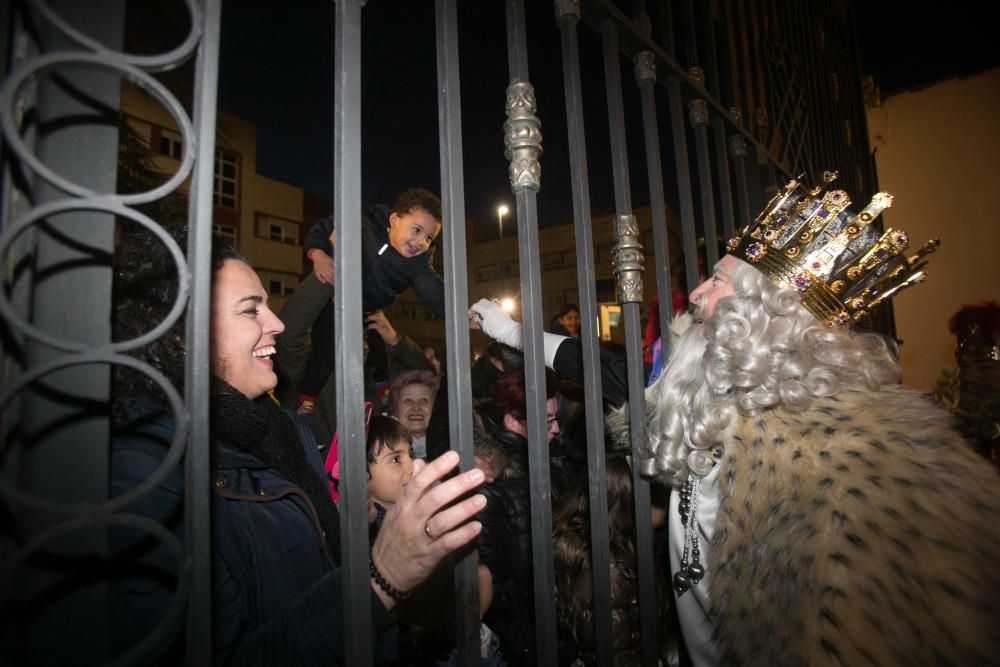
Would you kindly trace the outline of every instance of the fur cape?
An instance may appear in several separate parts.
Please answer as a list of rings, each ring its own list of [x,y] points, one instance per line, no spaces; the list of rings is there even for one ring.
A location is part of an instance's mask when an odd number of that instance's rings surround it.
[[[993,465],[973,452],[951,427],[949,417],[918,393],[896,386],[876,391],[845,391],[832,398],[817,400],[808,411],[796,415],[780,409],[736,420],[727,431],[720,473],[721,495],[709,566],[711,616],[728,664],[888,665],[925,664],[986,665],[1000,661],[1000,482]]]
[[[724,433],[724,454],[720,464],[720,503],[708,566],[712,621],[727,665],[847,665],[1000,665],[1000,478],[991,463],[973,452],[952,427],[950,417],[921,394],[897,385],[876,391],[850,390],[816,402],[798,415],[777,407],[753,416],[737,416]],[[613,432],[627,437],[627,410],[611,415]]]

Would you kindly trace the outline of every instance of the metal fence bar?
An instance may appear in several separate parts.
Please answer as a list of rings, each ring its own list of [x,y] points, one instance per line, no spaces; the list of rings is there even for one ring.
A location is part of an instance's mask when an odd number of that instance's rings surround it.
[[[334,219],[336,236],[335,255],[336,408],[341,478],[345,486],[340,502],[342,564],[344,568],[344,609],[351,611],[345,615],[346,665],[370,665],[373,659],[371,591],[368,571],[367,470],[364,441],[363,402],[362,327],[358,326],[362,311],[361,284],[357,277],[362,274],[361,247],[361,152],[360,148],[361,110],[361,0],[338,0],[336,4],[335,36],[334,151]]]
[[[563,68],[577,260],[577,277],[580,299],[584,386],[588,387],[584,404],[586,421],[589,486],[592,587],[597,664],[604,666],[612,665],[612,624],[609,535],[602,398],[603,394],[597,333],[593,325],[597,318],[593,239],[583,109],[577,29],[579,20],[579,2],[556,3],[556,11],[561,35]]]
[[[711,124],[719,189],[717,195],[722,215],[723,234],[727,240],[735,235],[735,213],[732,200],[732,192],[733,186],[730,173],[727,145],[726,126],[723,116],[717,113],[711,115]],[[709,95],[721,100],[717,48],[714,26],[710,11],[706,11],[705,33],[707,38],[706,59],[706,84]]]
[[[555,606],[552,593],[554,589],[550,473],[547,432],[544,355],[542,340],[543,324],[541,303],[540,260],[536,195],[540,185],[540,125],[535,114],[536,106],[534,93],[529,81],[526,33],[523,0],[506,0],[506,14],[510,79],[506,104],[505,143],[510,164],[510,178],[516,201],[521,284],[521,300],[523,320],[530,493],[532,520],[531,529],[537,664],[557,664],[557,640]]]
[[[702,211],[702,225],[705,242],[706,273],[713,267],[718,260],[717,229],[714,188],[712,178],[711,160],[708,135],[708,108],[705,100],[700,98],[691,101],[689,105],[690,119],[695,137],[695,148],[696,158],[699,174],[699,181]]]
[[[661,336],[661,353],[665,359],[669,357],[671,341],[668,332],[673,313],[671,257],[667,229],[665,198],[663,188],[663,174],[655,96],[656,67],[653,52],[646,51],[639,54],[635,64],[635,76],[640,93],[647,171],[650,195],[651,221],[656,261],[655,267],[659,297],[659,321]]]
[[[634,462],[639,462],[646,440],[644,382],[639,310],[643,299],[641,278],[642,254],[635,218],[632,214],[626,141],[617,26],[615,22],[607,20],[601,30],[603,48],[616,208],[615,229],[615,268],[618,284],[618,299],[622,307],[625,326],[626,356],[628,375],[631,439]],[[658,646],[655,578],[653,568],[652,530],[649,483],[639,476],[639,465],[632,465],[636,530],[636,545],[639,592],[642,663],[655,666]],[[628,287],[626,277],[634,281]]]
[[[445,325],[447,345],[448,387],[449,436],[452,449],[458,451],[462,471],[474,466],[469,338],[467,317],[468,305],[464,179],[463,170],[459,56],[456,0],[436,0],[436,15],[438,99],[442,195],[443,258],[446,313]],[[472,550],[458,563],[454,575],[456,606],[456,642],[460,664],[467,667],[480,664],[478,562],[476,553]]]
[[[681,223],[685,262],[687,290],[692,290],[699,284],[698,257],[694,217],[693,198],[687,142],[680,80],[674,77],[667,82],[669,111],[671,122],[674,150],[674,165],[677,180]]]
[[[733,162],[736,184],[736,205],[740,215],[740,228],[745,227],[753,220],[749,202],[746,159],[747,153],[747,144],[745,138],[740,134],[731,134],[729,138],[729,153]]]
[[[211,322],[211,266],[214,160],[221,8],[221,0],[202,0],[202,40],[195,66],[193,122],[197,140],[197,154],[189,201],[188,267],[191,277],[191,293],[186,330],[186,406],[191,416],[190,439],[185,464],[185,543],[191,563],[191,591],[187,610],[186,661],[187,665],[210,665],[212,653],[204,648],[212,646],[211,529],[211,514],[204,509],[210,506],[210,402],[203,399],[210,394],[210,348],[208,335]]]

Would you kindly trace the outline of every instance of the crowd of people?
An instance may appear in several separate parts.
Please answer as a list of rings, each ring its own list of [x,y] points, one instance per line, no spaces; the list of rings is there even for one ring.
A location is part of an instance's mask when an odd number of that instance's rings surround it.
[[[1000,652],[1000,577],[992,566],[1000,555],[998,472],[958,434],[944,410],[901,384],[892,342],[855,326],[901,272],[921,269],[920,257],[868,260],[884,238],[868,231],[872,206],[856,217],[849,209],[820,209],[829,202],[791,182],[732,244],[710,277],[689,294],[693,310],[674,320],[668,356],[647,390],[648,457],[632,462],[628,431],[626,363],[620,355],[602,349],[600,366],[605,410],[614,664],[641,664],[632,465],[651,481],[660,664],[994,664]],[[449,437],[446,386],[434,348],[416,343],[392,324],[383,310],[410,286],[429,309],[444,315],[443,284],[433,268],[430,251],[441,228],[440,202],[431,192],[404,191],[393,207],[373,207],[364,216],[362,292],[366,337],[365,430],[370,532],[349,538],[368,541],[376,661],[380,664],[456,664],[452,572],[459,556],[477,553],[482,665],[534,665],[536,658],[527,411],[521,324],[488,299],[473,304],[467,318],[494,341],[472,365],[474,468],[459,473]],[[212,245],[212,563],[214,656],[224,664],[345,664],[340,525],[339,449],[333,400],[333,222],[325,221],[311,231],[306,248],[314,270],[276,315],[252,266],[223,238]],[[583,382],[579,308],[567,303],[543,334],[559,663],[573,666],[596,664],[585,430],[580,396]],[[119,496],[156,477],[154,492],[129,508],[181,533],[185,506],[182,470],[159,471],[176,455],[170,444],[182,429],[162,389],[148,378],[119,367],[116,375],[110,492]],[[122,650],[154,630],[170,607],[183,571],[163,544],[134,529],[118,528],[110,542],[120,566],[112,592],[112,627]],[[160,244],[142,228],[128,229],[116,268],[115,327],[123,338],[170,311],[176,290],[174,266]],[[184,322],[178,322],[168,334],[136,354],[183,387]],[[149,658],[150,665],[180,661],[183,635],[178,627]],[[837,244],[843,254],[826,264],[817,251]],[[386,375],[387,396],[375,391],[375,373]],[[830,287],[848,279],[849,300]],[[817,219],[838,221],[824,237]]]

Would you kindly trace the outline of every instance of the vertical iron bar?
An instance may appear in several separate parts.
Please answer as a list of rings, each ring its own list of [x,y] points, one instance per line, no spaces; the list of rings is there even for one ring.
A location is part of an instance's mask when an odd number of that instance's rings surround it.
[[[680,200],[680,212],[686,269],[687,290],[693,290],[698,284],[699,280],[692,186],[690,175],[690,167],[684,123],[684,114],[680,79],[674,76],[667,83],[670,114],[674,147],[674,160],[678,184],[678,193]]]
[[[763,188],[761,175],[764,166],[760,164],[751,156],[745,163],[747,175],[748,195],[748,203],[751,214],[755,214],[760,211],[763,205]]]
[[[542,342],[542,320],[540,272],[540,255],[538,247],[537,191],[540,186],[540,167],[536,156],[540,153],[540,134],[537,130],[534,93],[529,84],[526,33],[523,0],[507,0],[506,13],[510,82],[507,98],[508,119],[504,129],[515,130],[506,134],[508,156],[511,160],[511,179],[516,201],[518,228],[518,243],[522,284],[521,300],[524,323],[524,365],[528,430],[529,478],[532,521],[531,529],[537,662],[544,665],[557,664],[556,616],[553,596],[554,584],[550,475],[547,430],[544,354]],[[524,129],[528,137],[517,132],[518,127]],[[524,153],[531,153],[532,157],[523,160]]]
[[[655,96],[656,67],[654,54],[648,50],[637,54],[635,69],[636,82],[640,92],[647,171],[650,194],[651,220],[654,244],[655,267],[659,297],[659,314],[661,338],[661,353],[664,358],[669,358],[670,348],[669,324],[673,313],[671,260],[667,227],[665,199],[663,188],[663,174]]]
[[[563,68],[577,259],[577,277],[580,299],[584,386],[595,389],[585,392],[584,405],[585,409],[589,482],[591,556],[594,624],[598,666],[606,667],[612,665],[612,620],[606,466],[603,433],[603,392],[599,362],[599,340],[593,323],[598,319],[594,273],[593,237],[588,180],[588,172],[577,32],[579,17],[579,2],[573,2],[556,10],[561,34]],[[571,4],[576,7],[564,8]]]
[[[210,505],[210,461],[209,402],[203,399],[209,395],[210,371],[211,269],[213,180],[220,30],[221,0],[204,0],[202,39],[196,62],[193,119],[198,144],[189,202],[188,270],[191,277],[191,293],[187,323],[186,405],[191,417],[190,439],[185,464],[185,519],[187,552],[191,563],[191,588],[187,612],[186,663],[190,665],[210,665],[212,652],[205,649],[212,646],[211,608],[211,516],[207,509]]]
[[[713,267],[718,260],[717,227],[715,212],[715,200],[713,186],[707,124],[709,115],[706,101],[702,99],[697,99],[690,102],[690,110],[691,122],[695,137],[696,157],[699,173],[699,180],[702,210],[702,221],[706,250],[706,273],[709,266]]]
[[[361,255],[361,149],[361,3],[357,0],[338,0],[336,4],[335,44],[334,149],[334,218],[336,234],[335,254],[336,410],[341,474],[346,488],[341,495],[341,549],[344,572],[344,610],[350,610],[345,619],[346,665],[370,665],[373,661],[371,592],[368,571],[366,467],[363,422],[363,402],[362,329],[358,324],[362,313],[361,284],[357,277],[362,274]]]
[[[719,188],[718,198],[723,216],[723,232],[726,239],[732,238],[735,234],[735,215],[732,200],[732,192],[733,186],[730,174],[726,134],[726,120],[718,115],[713,115],[711,122],[714,145]],[[711,9],[707,7],[705,31],[708,39],[706,69],[707,86],[710,96],[714,97],[718,103],[724,105],[720,92],[717,50],[714,27],[711,16]]]
[[[468,320],[465,315],[468,311],[468,292],[460,86],[459,50],[456,0],[436,0],[436,15],[438,100],[442,196],[443,260],[446,312],[445,322],[447,367],[454,370],[448,374],[448,399],[449,433],[451,448],[459,452],[461,470],[473,468],[473,447],[471,385]],[[454,575],[456,607],[456,642],[460,666],[472,667],[480,663],[478,560],[474,551],[467,554],[457,565]]]
[[[731,135],[730,140],[730,150],[734,164],[734,169],[736,177],[736,185],[737,203],[741,216],[741,225],[745,227],[752,221],[752,214],[750,208],[748,196],[748,188],[746,170],[746,144],[742,135]]]
[[[618,232],[625,227],[625,219],[630,217],[634,226],[634,218],[631,214],[631,204],[619,53],[620,49],[616,23],[608,19],[601,27],[603,45],[612,161],[617,216],[616,241],[619,237]],[[642,663],[655,666],[658,643],[655,579],[653,569],[653,553],[649,482],[639,476],[638,465],[632,465],[632,471],[634,488]],[[646,440],[644,382],[639,310],[641,299],[641,282],[637,301],[630,300],[621,304],[625,323],[625,336],[628,377],[631,434],[633,462],[640,461]],[[619,289],[619,302],[623,301]]]

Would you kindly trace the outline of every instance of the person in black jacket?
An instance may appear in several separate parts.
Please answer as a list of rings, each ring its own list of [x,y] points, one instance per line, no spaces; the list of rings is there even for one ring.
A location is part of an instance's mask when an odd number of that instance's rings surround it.
[[[531,537],[531,512],[528,470],[528,452],[524,372],[520,369],[501,375],[495,385],[492,404],[481,406],[474,435],[477,466],[482,467],[487,477],[494,480],[481,488],[489,507],[479,516],[484,528],[477,543],[481,563],[486,569],[491,603],[482,620],[500,637],[500,652],[509,665],[534,664],[534,615]],[[554,380],[550,375],[546,390],[551,483],[554,497],[571,483],[574,473],[559,448],[558,435],[560,431]]]
[[[223,240],[218,240],[213,258],[211,349],[212,390],[211,398],[212,606],[213,662],[218,664],[263,665],[335,665],[344,663],[345,626],[339,516],[325,484],[315,440],[294,413],[281,410],[267,394],[278,381],[271,362],[283,324],[267,306],[267,295],[255,271]],[[180,626],[186,597],[181,593],[191,565],[174,550],[184,540],[185,478],[178,460],[183,453],[187,424],[171,413],[171,401],[152,377],[116,365],[114,387],[115,431],[111,449],[110,496],[119,500],[131,522],[118,522],[108,534],[115,576],[111,587],[110,626],[116,655],[131,648],[145,653],[131,656],[147,664],[177,664],[182,658]],[[417,462],[402,497],[387,514],[370,554],[374,649],[379,664],[394,659],[395,649],[393,608],[398,600],[424,580],[448,554],[472,540],[481,528],[472,518],[484,503],[478,494],[449,506],[484,480],[481,471],[472,470],[437,484],[459,461],[455,452],[428,463]],[[119,340],[132,339],[168,315],[176,297],[176,269],[164,245],[142,233],[135,239],[123,234],[124,256],[116,268],[115,334]],[[169,385],[184,386],[185,323],[180,319],[159,339],[135,351],[135,355],[162,374]]]
[[[419,187],[402,192],[391,209],[383,205],[374,205],[362,216],[362,306],[365,314],[390,306],[400,293],[411,287],[430,312],[441,318],[446,314],[443,282],[432,266],[431,246],[441,231],[441,203],[436,195]],[[320,221],[310,229],[303,247],[313,264],[313,271],[295,290],[280,313],[281,318],[296,336],[282,338],[284,350],[279,352],[278,362],[282,370],[282,403],[288,405],[291,400],[314,402],[333,372],[335,344],[333,298],[333,267],[334,223],[332,217]],[[374,337],[369,340],[374,356],[383,354],[380,338]],[[309,338],[301,333],[312,327]]]

